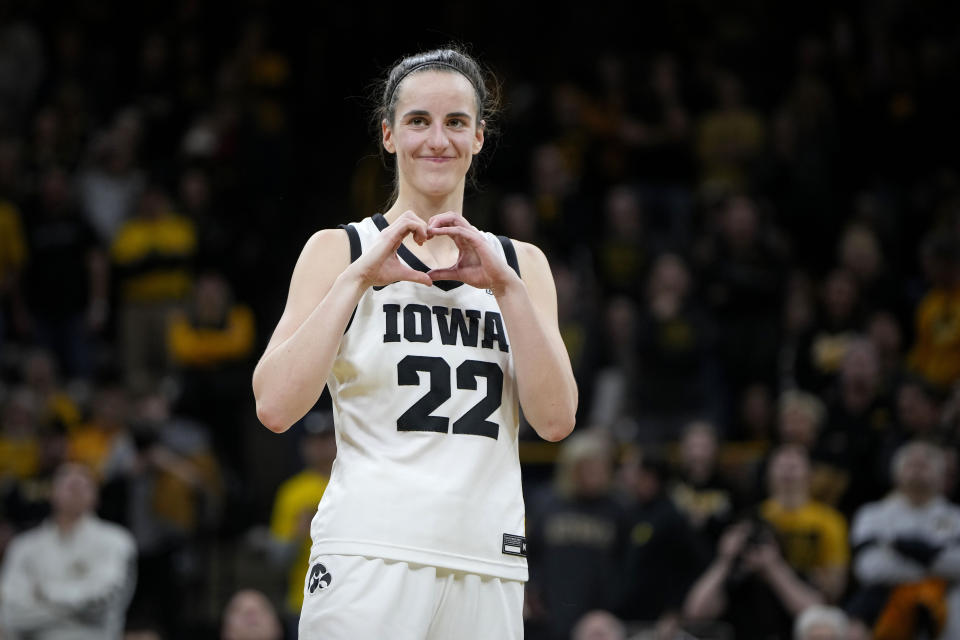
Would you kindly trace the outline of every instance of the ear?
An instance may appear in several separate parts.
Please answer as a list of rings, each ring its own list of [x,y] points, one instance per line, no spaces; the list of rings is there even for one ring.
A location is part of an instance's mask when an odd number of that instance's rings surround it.
[[[396,152],[395,145],[392,139],[392,130],[386,119],[383,119],[381,123],[382,139],[382,143],[384,148],[387,152],[392,154]]]
[[[484,142],[485,122],[484,120],[480,120],[479,125],[476,130],[475,138],[473,146],[473,153],[474,155],[478,154],[481,150]]]

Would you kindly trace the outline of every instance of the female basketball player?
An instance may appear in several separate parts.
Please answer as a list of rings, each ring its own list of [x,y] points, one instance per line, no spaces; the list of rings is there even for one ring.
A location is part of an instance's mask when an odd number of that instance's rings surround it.
[[[329,386],[335,417],[338,452],[332,476],[311,527],[313,543],[299,630],[302,640],[521,638],[523,583],[527,578],[524,513],[517,448],[518,401],[528,421],[545,440],[558,441],[572,432],[578,392],[557,324],[555,288],[546,258],[536,247],[479,231],[463,215],[465,180],[474,158],[483,147],[490,102],[483,74],[474,59],[455,49],[441,49],[403,58],[387,75],[380,104],[382,146],[396,161],[396,198],[387,211],[342,228],[319,231],[306,244],[293,273],[285,310],[252,377],[259,419],[272,431],[284,432],[315,404],[325,384]]]

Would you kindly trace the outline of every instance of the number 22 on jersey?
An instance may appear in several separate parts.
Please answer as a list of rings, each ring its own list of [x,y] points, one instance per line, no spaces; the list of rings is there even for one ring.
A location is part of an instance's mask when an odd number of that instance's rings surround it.
[[[464,360],[456,369],[456,390],[477,390],[479,377],[486,380],[486,395],[449,427],[449,417],[430,415],[452,396],[451,366],[442,357],[407,355],[397,364],[398,384],[402,386],[419,386],[421,372],[429,376],[429,391],[416,402],[397,419],[397,430],[402,431],[421,431],[485,436],[498,439],[499,425],[486,419],[499,408],[502,401],[503,372],[497,363],[475,360]]]

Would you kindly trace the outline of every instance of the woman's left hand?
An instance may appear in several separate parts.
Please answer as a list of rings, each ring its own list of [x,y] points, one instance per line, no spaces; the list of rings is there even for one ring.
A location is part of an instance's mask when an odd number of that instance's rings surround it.
[[[427,273],[432,280],[457,280],[478,288],[491,290],[496,294],[502,293],[508,285],[515,281],[519,281],[519,277],[500,255],[490,246],[484,235],[461,215],[453,211],[432,216],[428,222],[427,236],[449,236],[454,242],[459,250],[459,255],[455,265],[445,268],[433,269]]]

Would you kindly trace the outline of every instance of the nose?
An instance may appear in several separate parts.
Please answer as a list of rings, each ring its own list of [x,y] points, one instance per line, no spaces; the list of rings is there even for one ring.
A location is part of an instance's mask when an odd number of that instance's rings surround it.
[[[448,141],[442,121],[432,124],[429,132],[429,136],[427,142],[429,146],[432,150],[439,150],[446,147]]]

